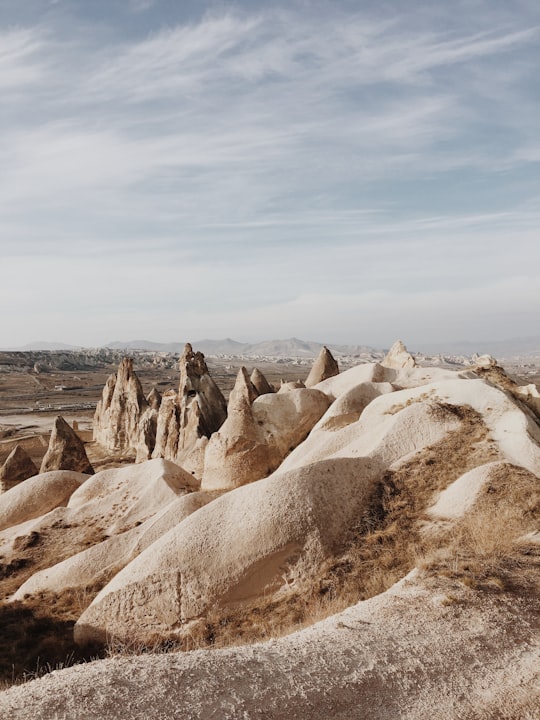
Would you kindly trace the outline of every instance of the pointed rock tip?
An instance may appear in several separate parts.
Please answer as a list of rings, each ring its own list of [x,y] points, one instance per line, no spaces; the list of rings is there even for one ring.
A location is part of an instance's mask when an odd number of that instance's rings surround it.
[[[260,395],[274,393],[275,391],[268,381],[263,373],[255,366],[251,374],[250,379]]]
[[[380,364],[386,367],[396,369],[412,368],[416,367],[416,363],[412,355],[408,351],[404,343],[400,340],[396,340]]]
[[[339,367],[337,362],[330,351],[327,346],[323,346],[320,351],[318,356],[315,361],[307,378],[305,384],[309,388],[329,378],[339,374]]]

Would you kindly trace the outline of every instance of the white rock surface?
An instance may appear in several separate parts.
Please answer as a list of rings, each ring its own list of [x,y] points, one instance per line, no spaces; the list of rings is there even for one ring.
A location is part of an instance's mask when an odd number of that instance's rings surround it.
[[[540,641],[538,625],[539,601],[504,595],[476,593],[457,582],[442,580],[425,584],[412,577],[384,593],[290,636],[260,644],[217,650],[117,658],[72,667],[0,693],[0,715],[13,720],[28,720],[30,709],[32,720],[101,720],[108,717],[117,720],[164,720],[174,718],[237,720],[282,720],[293,717],[304,720],[388,720],[395,717],[410,720],[492,720],[496,718],[536,720],[540,699]]]
[[[70,497],[90,476],[72,471],[59,470],[37,475],[14,487],[0,496],[0,530],[7,528],[44,515],[56,507],[66,505]]]

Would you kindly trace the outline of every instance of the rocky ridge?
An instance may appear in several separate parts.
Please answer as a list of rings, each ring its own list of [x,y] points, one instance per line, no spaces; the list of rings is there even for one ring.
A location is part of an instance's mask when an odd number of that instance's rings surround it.
[[[299,633],[252,647],[116,661],[72,669],[0,696],[0,710],[17,717],[30,702],[38,719],[58,711],[95,717],[120,700],[117,717],[137,717],[157,706],[165,718],[172,704],[193,716],[247,717],[454,717],[487,718],[502,708],[504,717],[533,718],[538,694],[540,571],[540,430],[533,388],[521,389],[490,358],[477,358],[477,365],[459,369],[420,366],[399,342],[378,362],[364,363],[322,380],[310,388],[286,383],[278,393],[260,394],[243,367],[229,401],[227,418],[208,436],[203,434],[206,400],[213,396],[204,359],[186,347],[179,391],[164,395],[157,411],[157,433],[166,426],[179,434],[183,416],[186,446],[199,452],[199,479],[191,467],[179,468],[178,442],[170,444],[175,462],[158,459],[74,479],[66,495],[54,474],[39,475],[0,496],[0,554],[14,567],[22,547],[30,547],[38,572],[28,565],[10,600],[31,603],[46,595],[94,589],[76,618],[75,637],[80,646],[112,639],[125,645],[164,642],[187,648],[196,636],[215,644],[229,631],[238,639],[269,611],[303,618],[301,608],[325,605],[328,614],[350,604],[349,609]],[[58,563],[50,545],[57,522],[70,527],[64,558]],[[148,679],[135,688],[128,678],[133,672]],[[97,534],[89,547],[86,530],[94,522]],[[486,694],[486,676],[496,690]],[[194,690],[193,677],[205,691]]]

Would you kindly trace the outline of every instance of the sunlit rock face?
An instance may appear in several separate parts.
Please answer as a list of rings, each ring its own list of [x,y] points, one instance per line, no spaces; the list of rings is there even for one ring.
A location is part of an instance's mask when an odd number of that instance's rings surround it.
[[[133,360],[125,357],[120,363],[117,374],[109,377],[103,391],[102,398],[98,403],[94,417],[93,437],[98,443],[111,452],[124,452],[136,449],[139,443],[139,425],[141,418],[149,406],[143,391],[142,386],[133,368]]]
[[[208,438],[221,427],[227,416],[227,405],[223,395],[211,377],[202,353],[193,351],[192,346],[188,343],[179,362],[180,378],[178,393],[171,391],[163,395],[157,418],[156,442],[152,457],[163,457],[174,461],[196,476],[201,478],[204,462],[204,454]]]

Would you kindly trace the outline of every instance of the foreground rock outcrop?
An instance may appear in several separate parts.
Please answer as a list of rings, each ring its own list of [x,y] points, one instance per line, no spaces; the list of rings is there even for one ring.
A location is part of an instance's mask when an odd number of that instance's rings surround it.
[[[112,659],[72,667],[0,694],[0,713],[15,720],[27,720],[29,707],[35,720],[70,718],[132,720],[183,717],[202,720],[215,716],[223,720],[301,718],[307,720],[385,720],[396,717],[411,720],[490,720],[497,718],[535,720],[540,702],[540,640],[538,626],[539,600],[529,601],[504,594],[483,594],[449,578],[426,582],[412,577],[385,594],[356,605],[305,630],[280,639],[243,647]]]
[[[40,469],[40,474],[55,470],[69,470],[86,474],[93,474],[94,471],[87,456],[84,444],[80,439],[76,433],[62,417],[58,416],[55,421],[51,435],[47,451],[42,461]]]
[[[69,480],[40,474],[0,496],[0,551],[14,606],[43,607],[43,597],[53,598],[52,609],[73,591],[86,598],[72,617],[79,646],[99,642],[133,647],[166,643],[185,648],[267,637],[326,614],[339,613],[289,637],[246,647],[110,661],[67,670],[39,682],[0,694],[0,711],[17,718],[30,706],[36,718],[54,715],[102,717],[114,706],[113,717],[174,716],[353,718],[534,718],[539,697],[540,523],[540,423],[523,398],[535,398],[531,387],[522,391],[492,362],[463,370],[420,367],[399,343],[381,363],[367,363],[327,378],[310,388],[286,383],[278,393],[260,394],[243,367],[230,397],[227,420],[207,436],[208,405],[220,406],[207,382],[204,359],[186,347],[180,393],[166,393],[156,408],[158,433],[175,460],[156,459]],[[188,467],[178,466],[181,429],[186,442]],[[202,472],[202,491],[192,474],[197,461]]]

